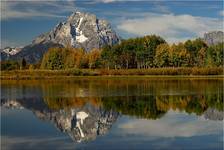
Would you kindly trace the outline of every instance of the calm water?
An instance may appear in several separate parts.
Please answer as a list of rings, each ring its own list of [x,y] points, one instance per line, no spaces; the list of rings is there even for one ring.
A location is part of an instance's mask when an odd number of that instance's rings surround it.
[[[65,149],[128,149],[168,149],[166,150],[184,149],[223,150],[223,79],[184,79],[180,80],[174,79],[131,78],[115,79],[94,79],[55,80],[57,81],[46,80],[38,81],[1,81],[1,149],[27,149],[32,150],[36,149],[47,150],[56,149],[60,150]]]

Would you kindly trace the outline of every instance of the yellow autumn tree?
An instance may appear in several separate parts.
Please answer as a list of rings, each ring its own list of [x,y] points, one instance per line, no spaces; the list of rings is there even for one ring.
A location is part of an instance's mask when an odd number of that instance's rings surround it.
[[[99,65],[99,62],[101,54],[101,50],[97,49],[96,50],[95,48],[91,50],[88,54],[88,65],[90,69],[95,68]]]
[[[170,46],[166,43],[164,44],[159,44],[161,45],[157,46],[156,51],[154,62],[155,65],[159,67],[164,67],[169,65],[169,52]]]

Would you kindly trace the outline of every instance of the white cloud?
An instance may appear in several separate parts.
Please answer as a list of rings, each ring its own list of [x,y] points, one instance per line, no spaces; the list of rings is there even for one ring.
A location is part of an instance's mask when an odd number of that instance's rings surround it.
[[[109,3],[118,2],[122,2],[135,1],[140,1],[138,0],[95,0],[95,2],[98,3],[98,2],[105,3]],[[147,0],[150,1],[154,1],[152,0]],[[94,0],[93,0],[93,1],[94,1]]]
[[[203,135],[217,134],[222,131],[222,121],[219,122],[206,120],[202,118],[197,118],[197,116],[187,116],[187,114],[174,112],[175,111],[169,111],[164,117],[157,120],[136,119],[119,125],[119,127],[123,133],[129,134],[133,134],[145,136],[148,136],[156,138],[162,138],[185,137],[189,137]]]
[[[220,16],[223,16],[224,18],[224,10],[223,10],[219,12]]]
[[[48,1],[24,1],[17,0],[19,1],[5,1],[1,2],[1,20],[4,20],[16,18],[23,18],[42,17],[67,17],[65,16],[60,14],[60,13],[67,12],[71,12],[77,10],[73,1],[52,1],[54,0]],[[44,7],[48,7],[48,9],[41,9]]]
[[[109,3],[117,1],[118,0],[100,0],[104,3]]]
[[[206,17],[201,17],[184,14],[182,15],[166,14],[162,14],[148,13],[148,15],[144,17],[140,18],[123,20],[117,26],[118,29],[122,31],[126,31],[126,32],[140,36],[151,34],[155,34],[159,35],[163,37],[169,42],[176,42],[185,40],[194,37],[201,37],[205,32],[213,30],[222,30],[222,26],[223,24],[222,20]]]
[[[136,1],[137,2],[141,0],[94,0],[92,1],[99,2],[107,3],[116,2],[123,2]],[[176,0],[148,0],[146,1],[158,2],[162,2],[167,1],[165,2],[170,1],[172,2]],[[175,1],[182,2],[180,1],[184,2],[189,1],[193,1],[191,0],[177,0]],[[200,1],[205,1],[203,0],[197,0]],[[212,0],[206,0],[209,1],[214,1]]]

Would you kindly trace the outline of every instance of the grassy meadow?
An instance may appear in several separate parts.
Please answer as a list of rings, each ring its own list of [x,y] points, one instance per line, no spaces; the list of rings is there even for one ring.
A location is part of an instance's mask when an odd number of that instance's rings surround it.
[[[43,70],[39,69],[29,70],[17,70],[5,71],[1,71],[1,79],[4,80],[4,79],[8,80],[13,79],[11,80],[20,79],[39,79],[58,78],[69,77],[88,76],[106,76],[110,77],[112,76],[116,77],[121,76],[148,76],[146,77],[155,76],[162,76],[167,77],[171,76],[176,77],[193,77],[197,76],[197,77],[201,76],[203,77],[207,76],[214,77],[214,76],[219,77],[223,77],[223,69],[222,67],[218,67],[216,68],[161,68],[139,69],[109,69],[111,70],[105,69],[78,69],[56,70]]]

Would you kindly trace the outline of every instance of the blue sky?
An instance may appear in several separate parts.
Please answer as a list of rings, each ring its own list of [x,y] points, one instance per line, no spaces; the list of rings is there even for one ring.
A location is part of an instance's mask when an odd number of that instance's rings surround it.
[[[150,34],[156,34],[161,36],[170,43],[175,42],[183,41],[190,38],[202,37],[205,32],[216,30],[223,30],[223,19],[224,15],[223,6],[223,1],[217,1],[211,0],[205,1],[201,0],[197,1],[184,0],[175,0],[171,1],[159,0],[147,0],[143,1],[137,0],[86,0],[64,1],[42,1],[29,0],[23,1],[19,0],[15,1],[10,1],[6,0],[6,1],[1,2],[1,48],[8,46],[23,46],[31,43],[33,39],[42,33],[50,31],[55,25],[61,21],[63,21],[74,11],[80,11],[94,13],[99,18],[107,19],[111,24],[114,30],[123,38],[142,36]]]

